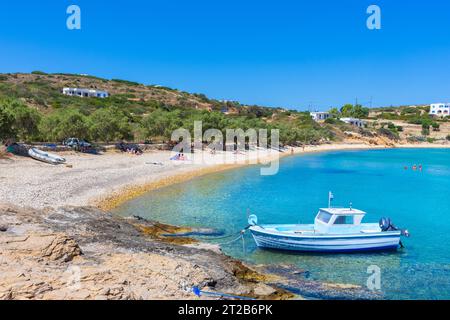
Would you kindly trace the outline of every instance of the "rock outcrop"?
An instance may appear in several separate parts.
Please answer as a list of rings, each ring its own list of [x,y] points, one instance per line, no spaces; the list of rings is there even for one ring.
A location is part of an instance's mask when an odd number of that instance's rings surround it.
[[[56,233],[32,233],[24,235],[4,237],[6,238],[0,243],[2,247],[3,251],[9,252],[9,255],[18,257],[31,257],[38,260],[45,259],[52,261],[62,260],[64,262],[72,261],[74,257],[81,255],[81,250],[75,241],[64,234]]]
[[[166,232],[183,233],[191,232],[185,228],[173,227],[138,218],[123,219],[91,207],[67,207],[46,210],[28,209],[0,205],[0,259],[0,299],[199,299],[192,292],[192,287],[197,286],[205,290],[266,299],[279,299],[295,297],[291,292],[307,297],[330,299],[364,299],[380,298],[361,287],[323,283],[308,279],[306,271],[297,269],[292,266],[275,266],[249,267],[222,254],[218,246],[197,242],[184,238],[163,237]]]
[[[163,242],[141,232],[153,226],[153,222],[124,219],[105,213],[94,208],[81,208],[69,207],[57,209],[40,210],[16,208],[8,206],[0,206],[0,225],[4,227],[0,233],[0,299],[190,299],[197,298],[191,291],[193,286],[235,294],[277,298],[291,296],[284,291],[257,281],[248,281],[241,275],[248,270],[245,266],[223,255],[214,248],[191,243],[184,245],[170,242]]]

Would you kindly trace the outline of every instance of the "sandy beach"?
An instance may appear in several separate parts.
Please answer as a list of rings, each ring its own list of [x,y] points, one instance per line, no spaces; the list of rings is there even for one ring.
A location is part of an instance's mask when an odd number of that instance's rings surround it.
[[[9,204],[40,209],[48,207],[55,208],[68,205],[73,206],[95,206],[105,210],[111,209],[132,198],[152,190],[172,184],[188,180],[201,175],[234,168],[245,165],[261,163],[264,167],[268,167],[270,162],[278,157],[282,157],[297,154],[328,151],[368,149],[385,149],[385,146],[369,145],[362,143],[348,143],[344,144],[327,144],[302,148],[294,148],[282,153],[274,151],[253,151],[236,155],[230,152],[212,155],[208,152],[203,152],[200,160],[193,160],[189,154],[189,161],[174,161],[170,160],[172,153],[168,151],[154,151],[138,156],[125,153],[109,152],[99,155],[80,154],[71,152],[62,154],[67,160],[66,165],[54,166],[27,158],[15,156],[0,160],[0,203]],[[396,147],[409,148],[415,148],[448,147],[448,145],[416,145],[404,144]]]

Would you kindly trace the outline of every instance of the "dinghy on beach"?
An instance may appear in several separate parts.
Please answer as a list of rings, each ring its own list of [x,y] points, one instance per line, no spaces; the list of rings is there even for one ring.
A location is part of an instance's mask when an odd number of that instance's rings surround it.
[[[31,148],[28,152],[29,156],[36,160],[44,162],[55,165],[64,163],[66,160],[63,158],[57,155],[48,153],[44,151],[35,148]]]
[[[361,251],[384,250],[394,250],[399,248],[402,244],[400,240],[401,236],[409,236],[408,231],[399,229],[394,226],[389,218],[382,218],[379,223],[361,223],[367,212],[352,208],[332,208],[329,204],[329,208],[321,208],[316,216],[314,224],[294,225],[296,224],[275,224],[259,225],[255,214],[249,217],[250,230],[255,241],[258,247],[265,248],[292,251],[329,252],[346,252]]]

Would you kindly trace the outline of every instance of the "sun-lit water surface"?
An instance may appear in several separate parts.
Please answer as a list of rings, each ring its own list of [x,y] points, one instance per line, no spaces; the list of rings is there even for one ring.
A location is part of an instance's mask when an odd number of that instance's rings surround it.
[[[318,208],[327,206],[327,194],[331,189],[335,196],[334,206],[347,206],[352,201],[353,207],[367,211],[366,222],[377,222],[381,216],[390,217],[396,225],[409,229],[412,237],[404,240],[406,248],[392,253],[336,254],[290,254],[258,249],[248,233],[247,235],[244,254],[241,241],[224,247],[226,253],[240,259],[258,264],[291,263],[309,271],[310,278],[327,281],[365,285],[368,277],[367,266],[376,265],[381,268],[382,291],[387,299],[450,299],[450,150],[440,149],[395,149],[388,150],[329,152],[289,157],[281,160],[280,172],[274,176],[261,176],[258,166],[218,173],[155,191],[133,200],[114,211],[125,216],[134,214],[172,224],[223,229],[227,234],[236,232],[247,224],[247,210],[257,215],[260,223],[312,223]],[[415,164],[423,164],[423,171],[404,170],[404,166],[410,167]]]

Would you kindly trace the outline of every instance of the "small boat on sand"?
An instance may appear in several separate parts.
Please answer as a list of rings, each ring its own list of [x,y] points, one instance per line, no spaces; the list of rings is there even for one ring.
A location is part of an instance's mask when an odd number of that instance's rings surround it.
[[[65,163],[65,159],[57,155],[48,153],[44,151],[35,148],[32,148],[28,150],[28,155],[34,159],[40,161],[56,165],[59,164]]]
[[[362,251],[385,250],[395,250],[402,246],[401,240],[401,236],[409,236],[408,231],[399,229],[394,226],[389,218],[382,218],[379,223],[361,223],[367,212],[352,208],[332,208],[329,204],[329,208],[321,208],[316,216],[314,224],[274,224],[258,225],[256,215],[249,216],[250,231],[258,247],[265,248],[292,251],[325,252],[347,252]]]

